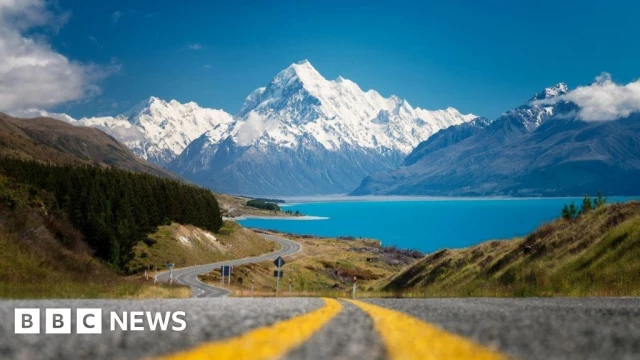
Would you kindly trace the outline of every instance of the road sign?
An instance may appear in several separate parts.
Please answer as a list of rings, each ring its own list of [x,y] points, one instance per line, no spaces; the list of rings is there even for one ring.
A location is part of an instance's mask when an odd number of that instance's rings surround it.
[[[282,257],[278,257],[274,262],[274,263],[277,267],[281,267],[285,265],[285,262]]]
[[[223,265],[222,267],[221,265],[221,272],[223,276],[227,276],[230,275],[231,271],[231,266],[227,266]]]
[[[274,270],[274,277],[281,278],[283,277],[283,271],[281,270]]]

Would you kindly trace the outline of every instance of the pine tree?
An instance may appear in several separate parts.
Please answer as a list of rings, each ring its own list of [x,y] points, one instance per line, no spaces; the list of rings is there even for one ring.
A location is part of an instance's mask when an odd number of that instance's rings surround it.
[[[567,220],[572,220],[576,218],[578,213],[578,212],[577,208],[573,202],[569,205],[565,204],[564,205],[562,209],[562,218],[566,219]]]
[[[607,202],[607,198],[602,196],[602,191],[600,190],[598,190],[597,196],[593,201],[593,208],[597,209],[598,208],[606,204]]]
[[[582,214],[586,214],[590,212],[592,209],[592,203],[590,198],[589,195],[585,195],[584,199],[583,200],[581,209],[580,213]]]

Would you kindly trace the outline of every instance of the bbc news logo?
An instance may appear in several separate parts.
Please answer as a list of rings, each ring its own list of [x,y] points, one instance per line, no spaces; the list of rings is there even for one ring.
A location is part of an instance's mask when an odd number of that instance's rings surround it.
[[[185,330],[187,325],[185,312],[181,311],[174,312],[126,311],[120,312],[110,311],[109,316],[109,331],[115,331],[119,329],[123,331],[145,331],[145,325],[151,331],[174,331],[179,332]],[[72,334],[72,312],[70,308],[46,308],[44,312],[45,334]],[[75,334],[101,334],[103,330],[102,308],[78,308],[75,312]],[[16,308],[14,313],[15,319],[14,334],[41,334],[41,308]]]

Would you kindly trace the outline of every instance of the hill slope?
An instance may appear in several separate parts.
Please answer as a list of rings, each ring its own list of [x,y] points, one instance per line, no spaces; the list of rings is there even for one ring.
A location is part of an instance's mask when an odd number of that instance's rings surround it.
[[[88,165],[107,166],[174,179],[180,179],[177,175],[170,172],[137,157],[125,146],[112,137],[97,129],[86,127],[74,126],[59,120],[41,117],[30,119],[15,118],[0,112],[0,156],[63,165],[76,165],[83,164]]]
[[[544,296],[559,295],[582,296],[640,296],[640,262],[636,259],[640,258],[640,201],[608,205],[572,220],[560,219],[542,226],[525,238],[505,241],[490,241],[466,249],[454,250],[445,249],[429,255],[390,279],[383,288],[388,291],[417,293],[431,296]]]

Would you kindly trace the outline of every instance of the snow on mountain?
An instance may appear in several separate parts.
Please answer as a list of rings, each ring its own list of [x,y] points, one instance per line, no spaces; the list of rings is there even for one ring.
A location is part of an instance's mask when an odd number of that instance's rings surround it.
[[[532,97],[529,102],[512,110],[504,115],[505,116],[517,118],[526,128],[530,132],[537,128],[547,119],[554,115],[554,106],[550,104],[542,104],[538,102],[541,100],[548,99],[568,93],[568,88],[566,84],[561,82],[553,86],[546,88]]]
[[[209,137],[221,136],[233,120],[232,116],[222,110],[203,108],[192,102],[182,104],[175,100],[167,101],[154,97],[150,97],[127,111],[114,117],[96,117],[79,119],[77,125],[97,127],[110,134],[132,149],[135,154],[143,158],[161,165],[165,165],[177,156],[194,140],[209,131]]]
[[[477,117],[471,114],[465,115],[453,108],[431,111],[412,107],[407,101],[394,96],[386,98],[374,90],[362,91],[356,83],[341,77],[331,81],[324,78],[307,60],[291,65],[276,75],[267,86],[256,89],[247,97],[233,124],[221,135],[211,130],[195,141],[170,165],[171,169],[196,182],[222,192],[284,195],[334,193],[347,192],[356,186],[363,177],[371,173],[393,168],[418,144],[442,128],[470,121]]]
[[[364,179],[352,195],[405,195],[468,196],[504,195],[517,196],[540,195],[562,196],[586,193],[591,189],[610,189],[617,183],[622,189],[628,186],[625,173],[629,168],[639,172],[640,164],[636,161],[639,150],[634,139],[638,137],[637,117],[607,125],[575,121],[577,105],[571,102],[559,101],[546,102],[541,100],[556,98],[567,93],[569,89],[563,82],[535,94],[528,102],[503,114],[493,121],[478,118],[472,122],[450,127],[437,133],[414,150],[400,167],[393,170],[370,175]],[[604,177],[602,169],[607,169],[608,173]]]
[[[355,146],[380,151],[391,149],[407,154],[418,144],[440,129],[472,120],[475,116],[471,114],[463,115],[453,107],[445,110],[431,111],[412,107],[407,101],[394,96],[385,98],[373,90],[363,92],[356,83],[340,77],[332,81],[326,80],[307,60],[291,65],[276,75],[267,87],[257,89],[249,95],[237,116],[238,121],[229,129],[228,134],[237,142],[243,145],[274,143],[280,146],[290,148],[295,147],[300,136],[307,133],[330,151],[337,151],[344,145]]]

